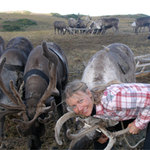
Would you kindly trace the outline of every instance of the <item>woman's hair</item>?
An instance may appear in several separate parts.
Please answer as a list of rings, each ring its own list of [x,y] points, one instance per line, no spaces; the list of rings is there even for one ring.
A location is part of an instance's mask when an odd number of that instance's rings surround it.
[[[80,80],[75,80],[71,82],[67,84],[67,85],[63,94],[63,100],[65,100],[70,97],[75,93],[78,91],[86,92],[86,91],[88,88],[89,87],[85,84],[87,83],[85,83]],[[105,89],[109,86],[113,84],[118,84],[122,82],[115,80],[114,80],[110,82],[109,82],[106,84],[99,84],[95,87],[92,89],[91,90],[92,96],[93,94],[94,102],[96,103],[100,102],[102,96]]]
[[[103,97],[103,91],[104,93],[105,89],[111,85],[116,84],[120,84],[121,82],[116,80],[112,80],[114,81],[111,81],[106,84],[99,84],[92,89],[91,90],[92,96],[93,94],[94,103],[96,104],[100,102],[102,95]]]
[[[69,83],[68,83],[66,87],[63,95],[63,99],[65,100],[70,97],[76,92],[79,91],[86,92],[86,89],[88,89],[87,85],[85,85],[87,84],[79,80],[75,80],[73,81]]]

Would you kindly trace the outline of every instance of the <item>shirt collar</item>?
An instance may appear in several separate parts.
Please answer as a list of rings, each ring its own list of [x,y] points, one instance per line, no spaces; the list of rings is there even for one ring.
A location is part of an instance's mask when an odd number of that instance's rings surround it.
[[[92,112],[91,115],[91,116],[96,115],[96,105],[94,103],[93,108]]]

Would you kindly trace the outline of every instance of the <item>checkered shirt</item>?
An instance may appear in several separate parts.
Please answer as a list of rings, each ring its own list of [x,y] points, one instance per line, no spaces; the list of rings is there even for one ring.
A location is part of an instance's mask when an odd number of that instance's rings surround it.
[[[96,105],[96,115],[93,116],[95,117],[105,119],[113,120],[118,121],[133,119],[135,118],[135,120],[134,122],[136,127],[137,127],[140,129],[144,129],[147,125],[150,120],[150,84],[136,83],[124,83],[122,84],[115,84],[108,87],[105,90],[101,100],[101,103]]]

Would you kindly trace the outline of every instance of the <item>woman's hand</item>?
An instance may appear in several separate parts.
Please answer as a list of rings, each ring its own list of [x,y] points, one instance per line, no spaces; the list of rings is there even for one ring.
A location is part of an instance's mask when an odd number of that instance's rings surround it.
[[[134,134],[135,134],[139,133],[140,129],[135,126],[134,122],[133,122],[128,125],[129,131],[129,133]]]
[[[103,133],[97,141],[102,144],[106,143],[108,139],[109,138],[105,135]]]

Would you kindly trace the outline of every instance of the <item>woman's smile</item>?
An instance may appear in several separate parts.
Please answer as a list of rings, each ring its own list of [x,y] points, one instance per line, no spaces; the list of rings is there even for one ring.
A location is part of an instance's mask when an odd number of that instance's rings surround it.
[[[93,102],[91,98],[92,94],[91,96],[91,92],[90,94],[89,91],[85,93],[80,91],[77,91],[77,92],[72,95],[72,96],[67,99],[67,103],[75,113],[81,115],[86,116],[90,116],[93,108]]]

